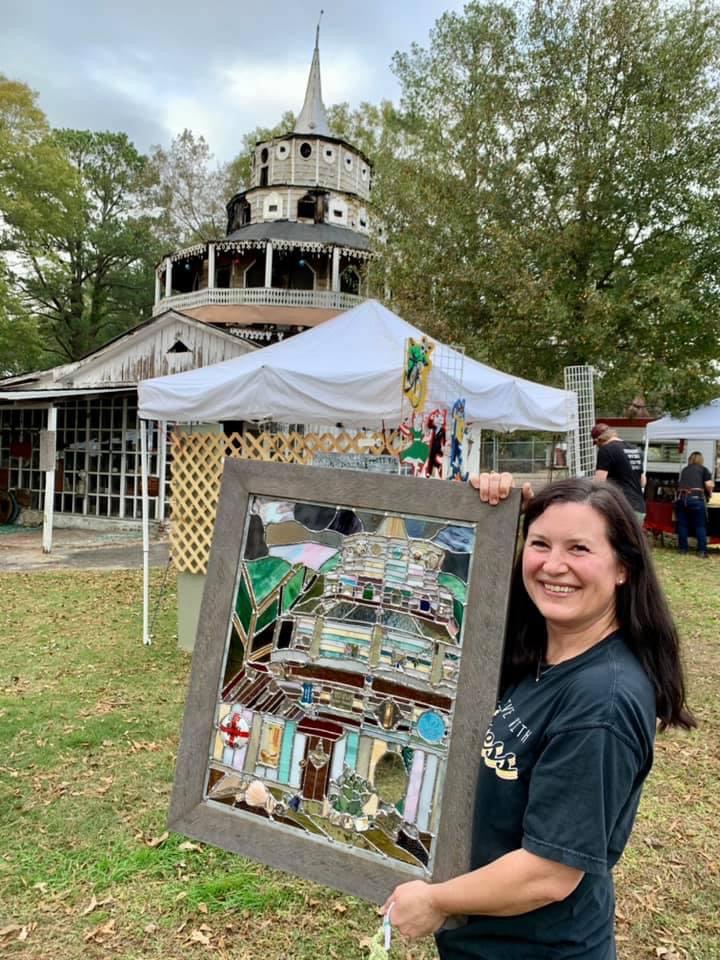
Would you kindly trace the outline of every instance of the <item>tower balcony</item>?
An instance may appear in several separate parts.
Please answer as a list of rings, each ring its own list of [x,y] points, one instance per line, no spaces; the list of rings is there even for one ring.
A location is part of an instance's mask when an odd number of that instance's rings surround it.
[[[364,301],[365,297],[345,292],[322,289],[290,289],[270,287],[206,287],[187,292],[175,294],[158,299],[153,308],[153,315],[157,315],[171,309],[180,311],[209,306],[257,306],[311,308],[341,312],[352,308]]]

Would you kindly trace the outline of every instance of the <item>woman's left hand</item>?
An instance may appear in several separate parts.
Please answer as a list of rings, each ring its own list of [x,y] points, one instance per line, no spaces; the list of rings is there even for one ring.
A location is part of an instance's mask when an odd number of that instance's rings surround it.
[[[447,916],[440,912],[434,904],[432,885],[420,880],[405,883],[395,888],[380,910],[385,916],[390,910],[390,923],[405,937],[414,939],[429,935],[441,927]]]

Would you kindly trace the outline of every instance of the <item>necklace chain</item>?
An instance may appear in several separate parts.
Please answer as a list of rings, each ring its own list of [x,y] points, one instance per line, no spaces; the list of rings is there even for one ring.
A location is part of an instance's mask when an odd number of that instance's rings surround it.
[[[555,668],[558,664],[545,665],[547,666],[543,671],[542,666],[543,666],[542,661],[538,658],[536,673],[535,678],[535,682],[538,683],[542,678],[542,677]]]

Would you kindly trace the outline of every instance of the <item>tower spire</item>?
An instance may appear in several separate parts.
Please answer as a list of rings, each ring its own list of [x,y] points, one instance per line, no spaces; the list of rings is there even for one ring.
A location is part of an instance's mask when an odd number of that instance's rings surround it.
[[[315,46],[308,81],[304,103],[294,128],[295,133],[310,135],[331,136],[325,107],[322,98],[319,52],[320,19],[316,30]],[[319,16],[322,17],[322,9]]]

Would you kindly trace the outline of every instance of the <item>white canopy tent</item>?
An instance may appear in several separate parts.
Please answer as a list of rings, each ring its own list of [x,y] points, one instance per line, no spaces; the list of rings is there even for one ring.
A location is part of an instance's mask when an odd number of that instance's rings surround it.
[[[141,381],[138,386],[138,415],[140,419],[187,423],[244,420],[335,425],[352,428],[380,429],[384,424],[398,424],[403,414],[401,386],[407,338],[419,339],[424,334],[373,299],[293,338],[224,362],[173,375]],[[426,406],[443,408],[455,399],[465,397],[465,419],[484,429],[503,431],[523,429],[569,433],[577,430],[578,406],[575,392],[545,386],[506,374],[466,357],[449,347],[436,343]],[[147,517],[146,432],[144,423],[141,430],[141,468],[143,472],[144,613],[143,642],[150,643],[148,629],[149,565],[149,531]]]
[[[720,440],[720,398],[716,398],[707,405],[695,409],[687,417],[679,418],[665,417],[647,424],[645,434],[644,470],[647,471],[648,449],[649,445],[652,441],[673,440]]]
[[[277,422],[305,423],[376,429],[384,423],[399,423],[401,416],[401,381],[406,340],[423,336],[422,332],[375,301],[371,300],[291,339],[225,362],[169,376],[143,381],[138,386],[139,418],[183,422],[216,422],[226,420],[273,420]],[[446,407],[449,398],[465,397],[465,420],[479,423],[483,429],[506,430],[529,429],[556,432],[571,432],[577,425],[577,401],[574,393],[507,375],[437,343],[427,402],[430,407]],[[448,363],[437,362],[440,348]],[[450,370],[462,371],[461,377],[455,377]]]
[[[720,397],[705,406],[696,409],[684,418],[673,418],[668,416],[658,420],[646,424],[646,443],[655,440],[671,440],[675,439],[700,440],[720,439]]]

